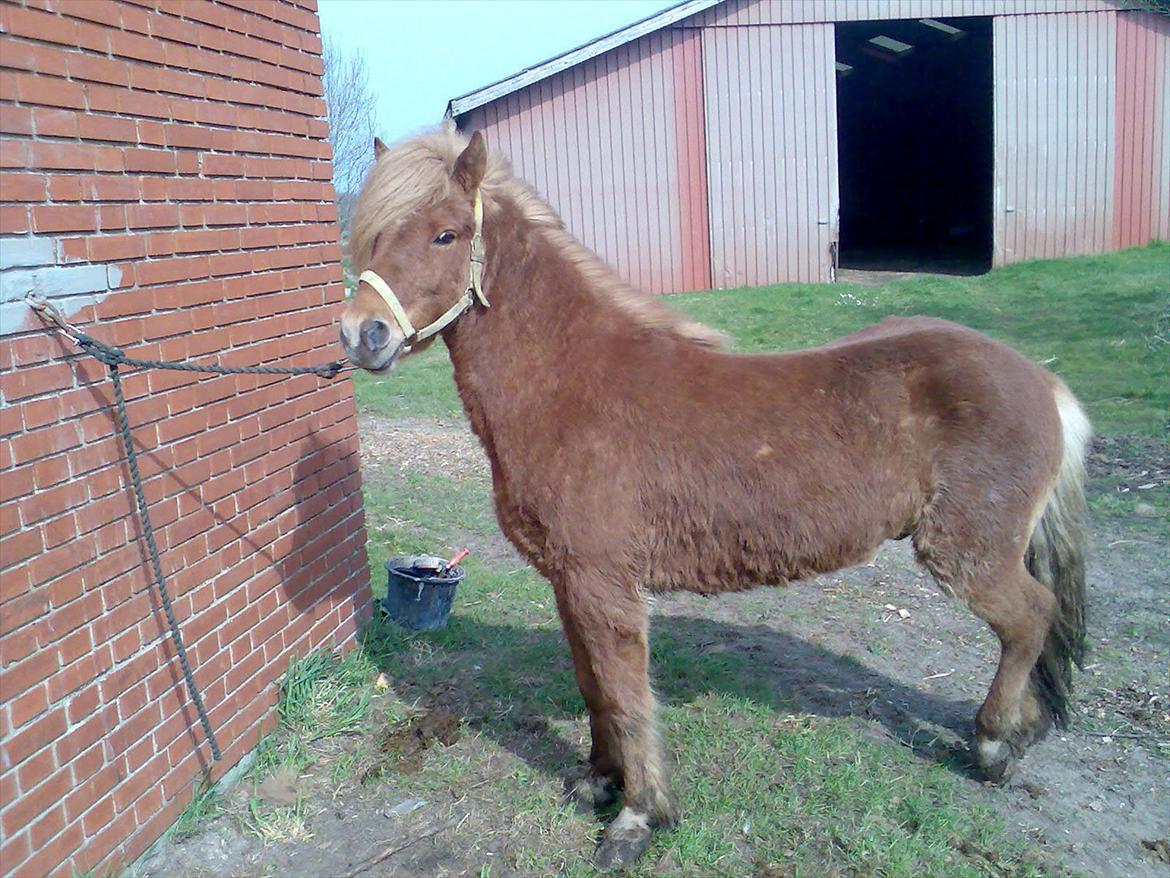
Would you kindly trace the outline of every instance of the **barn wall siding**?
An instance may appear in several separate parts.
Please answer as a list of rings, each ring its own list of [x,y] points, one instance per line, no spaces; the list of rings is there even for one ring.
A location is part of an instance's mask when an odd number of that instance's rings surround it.
[[[1116,139],[1115,169],[1114,246],[1120,248],[1144,244],[1155,238],[1170,240],[1170,70],[1170,16],[1123,11],[1117,18],[1117,93],[1115,109]]]
[[[561,215],[568,229],[634,285],[659,293],[709,287],[703,178],[701,81],[699,77],[699,40],[693,35],[668,29],[659,31],[499,99],[463,117],[464,130],[481,129],[491,147],[509,157],[516,175],[532,183]]]
[[[20,300],[30,291],[54,298],[86,332],[147,358],[314,364],[337,358],[335,323],[343,294],[315,4],[306,0],[258,5],[187,4],[173,14],[132,3],[0,4],[0,290],[0,736],[0,872],[22,876],[104,874],[137,857],[182,812],[205,765],[216,780],[275,725],[276,684],[290,657],[315,647],[347,644],[370,605],[351,382],[126,370],[123,381],[152,517],[178,620],[225,759],[213,766],[143,564],[133,497],[128,491],[105,367],[42,327]]]
[[[831,280],[830,244],[836,237],[838,198],[836,107],[833,27],[830,23],[780,27],[710,28],[703,31],[709,193],[713,284],[719,289],[780,281],[814,282]]]
[[[1020,260],[1102,252],[1113,249],[1115,131],[1114,124],[1116,12],[996,17],[993,28],[995,141],[994,265],[1001,265]]]

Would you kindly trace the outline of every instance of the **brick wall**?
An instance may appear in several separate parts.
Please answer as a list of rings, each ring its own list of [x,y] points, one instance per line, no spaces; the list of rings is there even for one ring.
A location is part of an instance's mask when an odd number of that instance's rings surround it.
[[[86,331],[146,358],[215,358],[232,365],[321,363],[338,357],[334,325],[343,289],[321,80],[321,46],[314,0],[28,0],[0,3],[0,577],[0,872],[17,875],[65,874],[130,862],[158,837],[190,800],[192,782],[211,766],[213,779],[239,760],[274,723],[275,684],[291,657],[317,646],[349,643],[369,604],[352,391],[348,379],[201,376],[164,371],[126,372],[125,387],[152,515],[182,630],[225,759],[214,766],[175,659],[159,603],[148,578],[104,367],[41,327],[21,300],[30,290],[52,298]]]

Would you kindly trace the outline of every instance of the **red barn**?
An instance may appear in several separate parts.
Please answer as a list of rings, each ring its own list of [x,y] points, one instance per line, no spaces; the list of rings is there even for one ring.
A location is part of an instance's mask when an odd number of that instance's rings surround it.
[[[1151,4],[1118,0],[688,0],[668,10],[450,102],[447,112],[466,130],[478,129],[558,208],[571,231],[637,285],[659,292],[832,279],[837,266],[978,270],[1019,260],[1108,251],[1170,236],[1170,17],[1140,10]]]

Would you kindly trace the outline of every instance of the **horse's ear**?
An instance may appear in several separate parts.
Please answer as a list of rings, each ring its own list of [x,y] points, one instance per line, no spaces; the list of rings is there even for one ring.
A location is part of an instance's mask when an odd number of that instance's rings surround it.
[[[383,142],[377,137],[375,137],[373,143],[375,159],[379,158],[382,154],[386,152],[387,148]]]
[[[459,156],[455,163],[453,177],[466,192],[471,192],[480,186],[486,173],[487,157],[487,151],[483,136],[477,131],[472,134],[469,144]]]

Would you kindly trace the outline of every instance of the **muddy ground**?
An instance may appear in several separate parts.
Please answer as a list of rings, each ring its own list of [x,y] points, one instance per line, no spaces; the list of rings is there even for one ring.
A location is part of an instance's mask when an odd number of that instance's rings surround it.
[[[1079,712],[1073,726],[1033,748],[1006,788],[991,788],[970,777],[962,784],[965,798],[993,807],[1044,852],[1044,861],[1103,878],[1164,878],[1170,874],[1170,680],[1170,570],[1164,521],[1134,513],[1095,520],[1089,575],[1091,653],[1084,673],[1078,676]],[[719,631],[720,637],[698,645],[708,652],[734,651],[748,655],[757,673],[794,697],[802,713],[851,718],[868,734],[893,738],[930,759],[960,752],[998,656],[994,637],[969,612],[944,595],[916,565],[905,542],[886,545],[873,564],[779,590],[767,589],[713,599],[684,594],[652,598],[655,626]],[[242,830],[238,814],[249,798],[242,789],[226,795],[236,814],[223,815],[182,843],[165,842],[139,865],[142,876],[344,876],[383,854],[362,876],[530,874],[514,854],[528,844],[550,844],[550,826],[538,811],[508,810],[479,790],[479,781],[423,798],[400,791],[391,776],[375,784],[333,786],[324,769],[299,782],[311,814],[312,840],[267,845]],[[389,424],[365,420],[362,430],[367,480],[431,470],[483,478],[485,462],[463,425],[413,421]],[[1170,478],[1166,444],[1143,439],[1107,437],[1097,441],[1090,459],[1090,490],[1113,497]],[[514,772],[524,744],[506,750],[467,728],[462,735],[441,715],[431,725],[391,727],[381,733],[402,742],[408,769],[420,749],[450,744],[451,758],[476,762],[487,786],[494,767]],[[587,726],[581,721],[556,723],[560,735],[587,752]],[[588,854],[591,838],[557,839],[568,863]],[[513,557],[504,539],[480,540],[473,550],[486,557]],[[533,716],[533,735],[547,726]],[[338,759],[351,744],[336,743]]]

